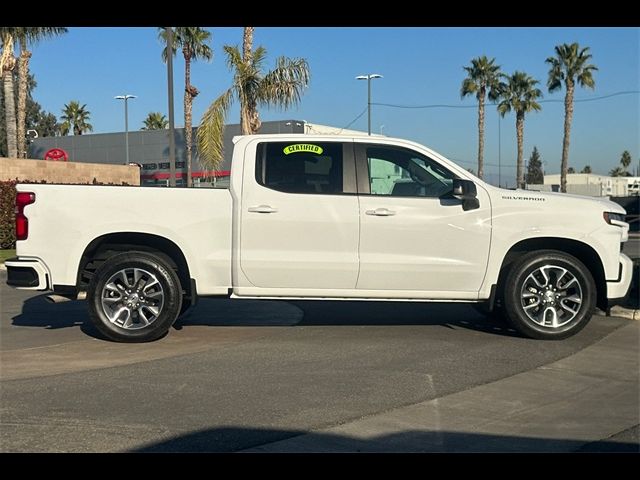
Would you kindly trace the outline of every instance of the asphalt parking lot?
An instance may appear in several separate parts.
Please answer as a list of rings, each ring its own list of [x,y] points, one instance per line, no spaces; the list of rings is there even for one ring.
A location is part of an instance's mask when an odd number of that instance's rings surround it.
[[[544,373],[545,366],[597,347],[620,331],[623,351],[635,348],[628,338],[638,337],[638,322],[612,317],[597,317],[579,334],[562,342],[542,342],[521,338],[502,324],[492,323],[468,306],[413,303],[232,301],[204,300],[166,337],[151,344],[117,344],[100,339],[87,321],[85,302],[47,303],[42,295],[7,288],[5,272],[0,272],[1,315],[0,328],[0,451],[88,452],[99,451],[233,451],[265,448],[288,439],[305,438],[311,432],[349,425],[390,412],[452,397],[478,392],[511,380],[532,371]],[[637,352],[627,352],[622,370],[630,369],[633,377],[621,379],[624,393],[609,408],[627,415],[607,422],[606,432],[597,426],[573,439],[550,431],[545,444],[531,442],[530,436],[507,429],[491,441],[503,438],[524,451],[575,451],[602,443],[604,449],[637,451],[637,404],[629,411],[629,397],[637,396]],[[434,445],[417,438],[417,449],[464,451],[459,432],[449,443]],[[347,441],[348,449],[368,451],[367,444]],[[425,430],[418,420],[406,431]],[[468,432],[489,445],[478,431]]]

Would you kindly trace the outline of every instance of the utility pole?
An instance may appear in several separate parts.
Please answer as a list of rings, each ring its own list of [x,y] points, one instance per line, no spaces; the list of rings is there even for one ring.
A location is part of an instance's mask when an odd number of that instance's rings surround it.
[[[173,77],[173,31],[172,27],[165,27],[167,36],[167,64],[168,86],[168,95],[169,135],[169,152],[170,174],[169,184],[172,188],[176,186],[175,144],[175,133],[174,110]]]

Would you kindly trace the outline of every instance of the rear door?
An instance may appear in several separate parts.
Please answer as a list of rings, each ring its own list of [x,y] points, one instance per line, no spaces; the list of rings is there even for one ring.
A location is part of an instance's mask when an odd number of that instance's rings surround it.
[[[282,142],[264,141],[246,150],[242,195],[240,243],[240,263],[242,272],[253,286],[266,288],[325,289],[355,289],[357,280],[358,266],[359,213],[355,182],[355,165],[352,141],[313,141],[305,138],[295,141]]]

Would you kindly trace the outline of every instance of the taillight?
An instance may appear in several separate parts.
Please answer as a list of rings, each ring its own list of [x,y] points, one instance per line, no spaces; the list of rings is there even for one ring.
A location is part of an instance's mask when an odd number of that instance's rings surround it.
[[[16,196],[15,217],[16,236],[16,240],[26,240],[28,236],[28,220],[24,213],[24,207],[35,202],[35,193],[31,192],[18,192]]]

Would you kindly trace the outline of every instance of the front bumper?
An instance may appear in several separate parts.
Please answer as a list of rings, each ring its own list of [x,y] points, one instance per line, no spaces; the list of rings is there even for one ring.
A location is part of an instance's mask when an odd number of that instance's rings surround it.
[[[626,255],[622,253],[620,255],[620,271],[619,278],[615,281],[607,281],[607,296],[610,305],[624,299],[628,294],[632,279],[633,271],[633,261]]]
[[[35,290],[49,290],[51,287],[50,280],[50,276],[46,268],[42,262],[36,259],[21,259],[14,257],[5,261],[5,265],[7,269],[7,285],[20,289]]]

